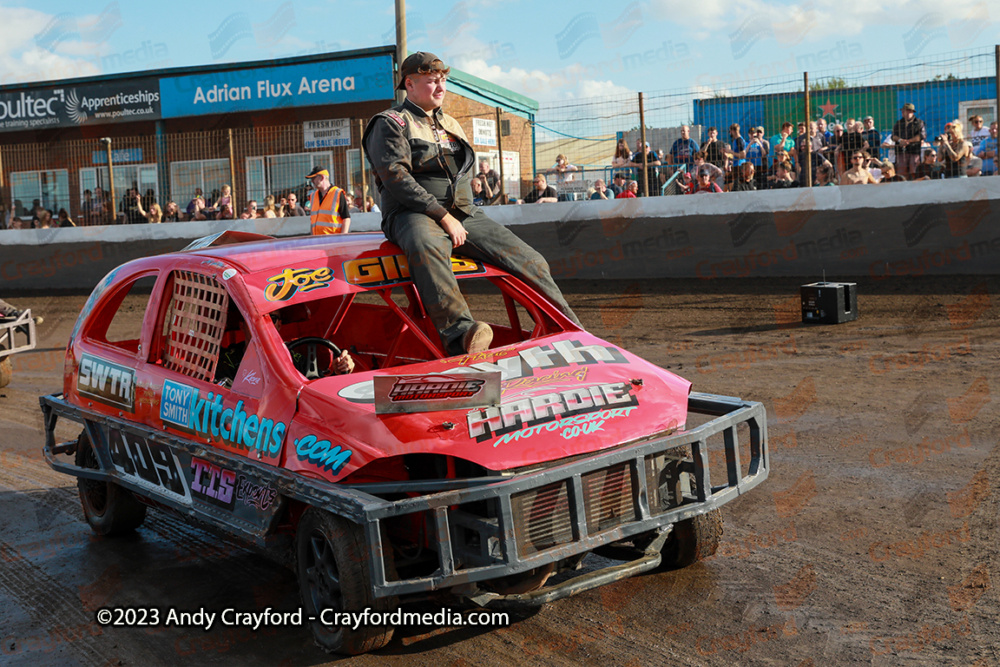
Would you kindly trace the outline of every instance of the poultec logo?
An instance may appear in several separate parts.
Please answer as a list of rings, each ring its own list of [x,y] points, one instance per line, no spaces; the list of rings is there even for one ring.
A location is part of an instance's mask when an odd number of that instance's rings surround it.
[[[53,123],[58,123],[57,110],[52,107],[57,102],[64,103],[64,93],[61,89],[52,91],[52,97],[34,97],[29,93],[22,92],[16,95],[0,97],[0,122],[4,122],[5,126],[44,124],[48,119]]]
[[[397,379],[389,393],[390,401],[406,401],[452,399],[475,397],[481,390],[486,381],[477,379],[463,379],[445,375],[429,375],[417,377],[401,377]]]
[[[239,400],[233,408],[225,407],[222,395],[210,392],[202,399],[199,389],[167,380],[163,386],[160,408],[160,417],[165,424],[170,424],[208,439],[218,440],[243,449],[256,450],[263,454],[276,455],[280,450],[287,425],[283,422],[277,422],[248,413],[243,409],[245,401]]]

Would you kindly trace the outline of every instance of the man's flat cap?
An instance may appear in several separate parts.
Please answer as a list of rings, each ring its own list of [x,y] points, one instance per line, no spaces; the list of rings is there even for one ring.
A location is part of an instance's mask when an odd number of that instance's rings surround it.
[[[405,77],[420,73],[428,73],[439,71],[447,74],[451,70],[435,55],[428,52],[416,52],[407,57],[403,62],[399,70],[400,76],[397,88],[401,90],[405,88]]]

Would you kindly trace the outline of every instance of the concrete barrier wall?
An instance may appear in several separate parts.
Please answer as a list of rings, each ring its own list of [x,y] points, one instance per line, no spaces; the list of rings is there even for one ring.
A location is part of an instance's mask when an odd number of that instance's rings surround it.
[[[783,276],[836,279],[843,276],[869,276],[874,279],[899,276],[1000,273],[1000,178],[975,178],[944,181],[678,197],[491,207],[488,213],[534,246],[549,260],[555,278],[612,278],[641,279],[674,277],[723,278]],[[229,228],[281,236],[306,235],[309,226],[307,218],[291,218],[36,230],[0,231],[0,296],[24,292],[91,288],[104,274],[125,261],[143,256],[178,250],[197,238]],[[352,219],[352,231],[378,231],[379,214],[359,214]]]

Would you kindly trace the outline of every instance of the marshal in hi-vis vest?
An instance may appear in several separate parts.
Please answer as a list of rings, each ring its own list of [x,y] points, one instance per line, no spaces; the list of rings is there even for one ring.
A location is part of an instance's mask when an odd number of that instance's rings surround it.
[[[312,192],[310,208],[311,231],[312,235],[332,234],[343,233],[343,219],[337,215],[340,199],[344,191],[332,185],[321,202],[319,198],[319,189]]]

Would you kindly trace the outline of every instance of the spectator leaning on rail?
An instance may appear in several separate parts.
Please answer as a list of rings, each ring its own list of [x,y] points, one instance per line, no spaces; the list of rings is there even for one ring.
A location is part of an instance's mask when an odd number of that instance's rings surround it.
[[[315,189],[310,198],[310,215],[311,231],[313,235],[348,233],[351,221],[349,206],[346,194],[343,190],[331,184],[329,178],[329,172],[326,168],[315,167],[305,178],[312,183]]]
[[[260,213],[260,217],[267,218],[278,218],[275,203],[275,197],[272,195],[266,195],[264,205],[262,212]]]
[[[557,156],[555,164],[548,170],[548,174],[554,174],[557,185],[564,183],[574,181],[574,172],[578,171],[578,167],[569,162],[565,155],[561,154]]]
[[[906,181],[905,177],[903,177],[895,173],[895,168],[892,162],[886,160],[881,162],[881,167],[882,177],[880,181],[880,184]]]
[[[148,222],[145,211],[143,210],[140,193],[134,188],[129,188],[123,197],[120,210],[124,216],[126,224],[139,224]]]
[[[817,174],[817,180],[816,185],[821,187],[826,186],[837,186],[837,184],[834,180],[834,168],[832,164],[828,162],[823,162],[819,168]]]
[[[981,176],[993,176],[996,172],[996,162],[998,146],[998,124],[995,120],[990,126],[989,131],[989,136],[980,143],[978,150],[975,154],[983,160],[981,171]]]
[[[594,184],[594,191],[589,198],[592,200],[606,200],[614,198],[614,194],[608,189],[602,179],[597,179]]]
[[[699,145],[690,138],[690,127],[687,125],[682,125],[680,129],[680,137],[675,140],[670,150],[670,159],[672,164],[683,164],[687,166],[689,171],[693,165],[694,156],[699,150]]]
[[[927,180],[943,178],[943,164],[937,160],[937,152],[932,148],[924,150],[923,157],[923,161],[917,166],[914,176],[910,180]]]
[[[614,175],[612,183],[607,186],[609,191],[612,193],[612,198],[616,198],[626,189],[625,176],[620,171]]]
[[[552,187],[548,185],[545,176],[540,173],[535,176],[533,183],[534,187],[523,199],[523,203],[554,203],[558,201],[557,191]]]
[[[746,159],[754,168],[755,175],[756,189],[764,189],[765,181],[767,174],[767,157],[769,152],[763,140],[763,128],[752,128],[750,139],[746,147]]]
[[[984,127],[984,123],[983,118],[979,115],[972,115],[968,120],[971,128],[967,135],[966,139],[970,142],[972,149],[972,154],[975,155],[977,150],[983,141],[990,137],[988,129]]]
[[[700,148],[705,157],[705,161],[723,170],[726,159],[726,146],[718,139],[718,130],[714,126],[707,129],[707,138]]]
[[[661,163],[656,152],[650,149],[650,144],[644,143],[646,166],[648,167],[647,176],[648,191],[650,196],[658,194],[658,172],[657,168]],[[640,139],[637,143],[637,150],[632,156],[629,166],[635,168],[640,178],[641,178],[643,166],[643,145]]]
[[[737,168],[738,174],[731,184],[730,188],[730,192],[753,191],[757,190],[755,174],[756,169],[753,163],[745,161]]]
[[[774,164],[774,174],[769,186],[772,189],[783,189],[799,187],[798,182],[793,179],[792,172],[792,165],[787,159],[783,159]]]
[[[249,200],[247,203],[243,213],[240,215],[240,219],[256,219],[258,216],[258,203],[254,200]]]
[[[634,180],[630,180],[625,188],[621,194],[617,195],[616,199],[617,198],[637,198],[638,194],[638,183]]]
[[[862,121],[862,133],[867,144],[867,151],[873,158],[880,159],[880,148],[882,144],[882,140],[880,132],[875,127],[873,117],[869,115],[864,117]]]
[[[853,151],[850,160],[852,166],[841,174],[839,184],[842,186],[846,185],[865,184],[877,184],[878,182],[864,166],[865,156],[863,152],[859,151]]]
[[[746,142],[740,133],[740,124],[734,123],[729,126],[729,146],[731,157],[737,161],[746,158]]]
[[[893,126],[892,137],[896,144],[896,161],[899,174],[910,179],[915,174],[920,158],[921,145],[926,138],[926,129],[923,121],[916,117],[914,104],[906,102],[901,109],[901,118]]]
[[[492,199],[492,193],[487,182],[482,178],[476,176],[471,179],[471,184],[473,195],[473,203],[477,206],[484,206],[488,205]]]
[[[479,171],[477,175],[483,182],[484,190],[490,193],[488,204],[494,204],[498,203],[500,192],[500,176],[495,170],[490,167],[489,161],[482,158],[479,162]]]
[[[296,192],[290,192],[286,197],[286,203],[288,207],[288,217],[305,217],[307,214],[303,207],[298,202]]]
[[[690,172],[692,179],[692,185],[696,184],[697,175],[704,168],[709,172],[711,180],[721,187],[724,183],[725,173],[721,168],[707,161],[707,155],[702,151],[697,151],[693,158],[693,165]]]
[[[631,160],[631,152],[625,139],[623,138],[618,140],[612,160],[611,164],[613,168],[625,168]]]
[[[832,132],[828,130],[827,123],[824,118],[820,118],[816,120],[817,128],[817,133],[825,138],[828,145],[833,136]]]
[[[795,141],[792,137],[793,129],[793,124],[787,121],[782,124],[780,132],[772,137],[770,141],[771,153],[772,158],[778,157],[780,151],[787,153],[794,160]]]
[[[944,178],[950,178],[966,177],[965,171],[970,153],[970,144],[964,139],[962,124],[957,120],[945,125],[945,134],[938,136],[935,141],[938,146],[938,151],[944,165]]]
[[[476,161],[475,152],[459,122],[442,111],[449,68],[432,53],[418,52],[407,57],[400,66],[398,88],[406,88],[406,101],[371,118],[363,138],[366,156],[375,172],[382,210],[382,231],[406,253],[413,281],[448,355],[486,351],[494,336],[488,324],[474,320],[458,286],[451,264],[452,251],[497,265],[538,289],[576,324],[580,324],[553,280],[546,260],[504,226],[499,225],[472,203],[471,180]]]
[[[696,171],[696,181],[693,183],[689,194],[716,193],[723,193],[722,189],[717,184],[712,181],[712,172],[707,168],[711,165],[703,165]]]

